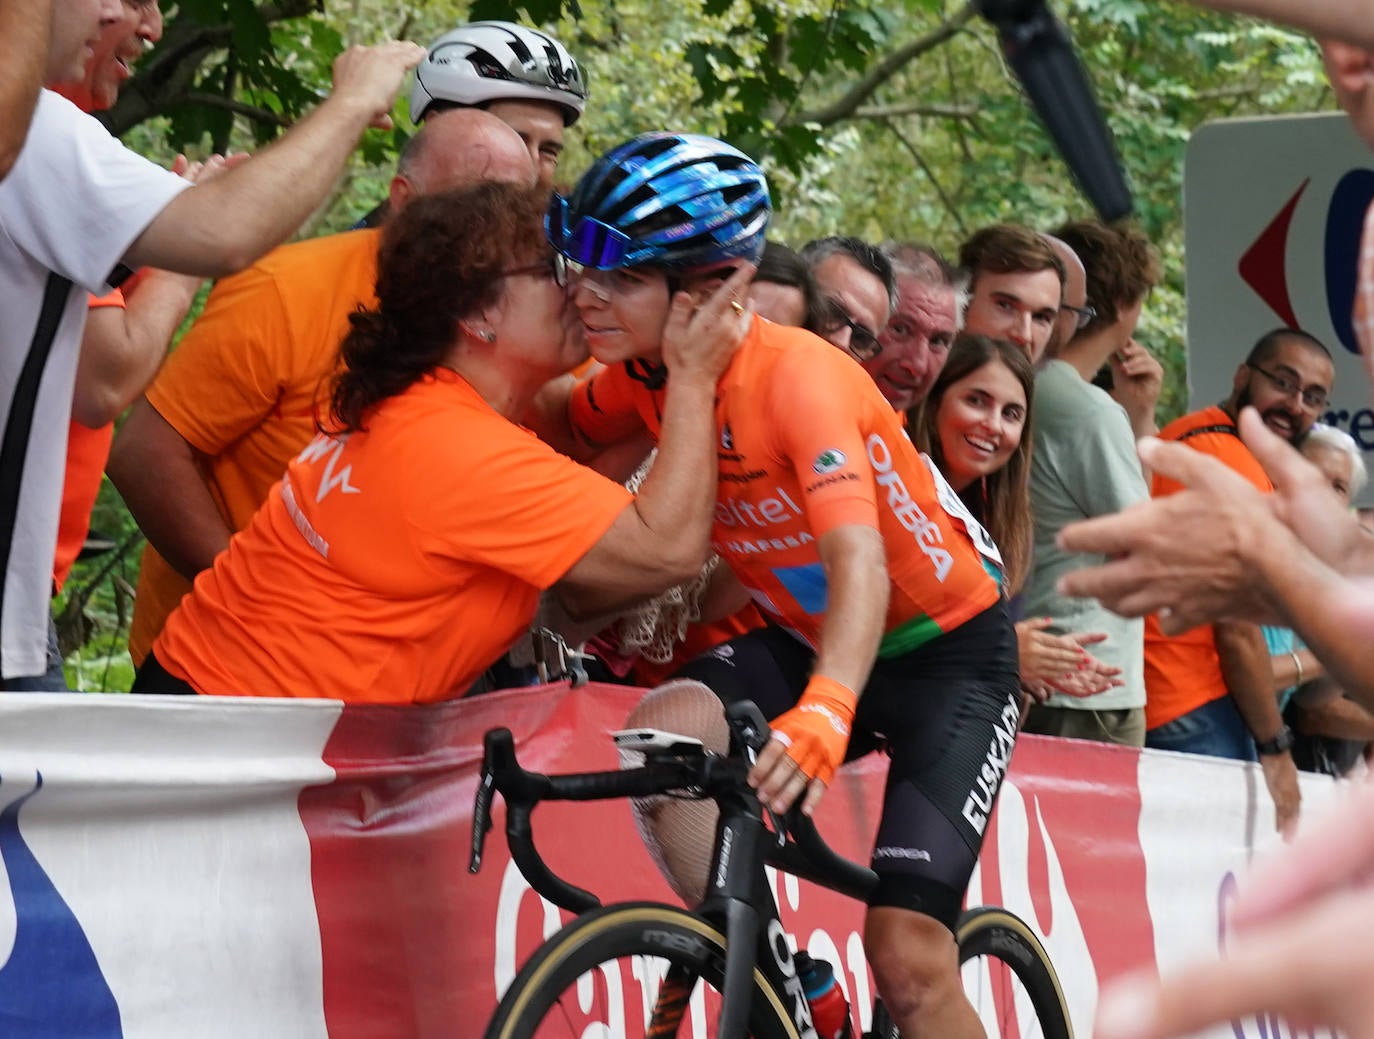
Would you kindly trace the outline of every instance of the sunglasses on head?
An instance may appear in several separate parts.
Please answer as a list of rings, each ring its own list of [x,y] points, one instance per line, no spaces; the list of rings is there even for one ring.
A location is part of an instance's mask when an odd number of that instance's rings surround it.
[[[545,219],[545,230],[549,241],[557,252],[582,266],[600,270],[607,270],[625,265],[633,240],[619,230],[593,217],[579,217],[569,226],[569,208],[566,198],[555,193],[552,197]]]

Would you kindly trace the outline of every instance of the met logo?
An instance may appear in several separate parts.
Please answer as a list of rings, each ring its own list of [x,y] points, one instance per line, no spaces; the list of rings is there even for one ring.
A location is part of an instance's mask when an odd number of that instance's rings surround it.
[[[25,839],[19,824],[21,809],[43,789],[41,772],[33,788],[5,804],[5,776],[0,780],[0,855],[14,907],[14,940],[0,968],[0,1035],[15,1039],[123,1039],[120,1010],[79,921],[53,883]],[[0,933],[0,952],[5,947]]]

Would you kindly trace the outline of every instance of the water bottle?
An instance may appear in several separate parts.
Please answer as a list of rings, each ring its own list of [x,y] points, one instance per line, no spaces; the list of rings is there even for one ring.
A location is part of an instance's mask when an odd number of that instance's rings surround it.
[[[814,1026],[820,1039],[851,1039],[852,1032],[849,1004],[836,980],[832,966],[826,960],[815,961],[804,951],[798,951],[795,956],[795,966],[811,1011]]]

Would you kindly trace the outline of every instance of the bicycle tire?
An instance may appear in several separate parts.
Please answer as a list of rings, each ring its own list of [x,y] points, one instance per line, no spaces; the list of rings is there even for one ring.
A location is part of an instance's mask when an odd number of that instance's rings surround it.
[[[1073,1039],[1073,1031],[1066,1001],[1057,974],[1043,945],[1027,924],[1014,914],[1000,907],[984,906],[966,910],[959,919],[956,930],[961,970],[970,962],[978,958],[987,958],[997,962],[1016,976],[1027,995],[1044,1039]],[[1000,1029],[997,1035],[1025,1035],[1019,1020],[1008,1027]],[[1016,1011],[1014,1007],[998,1006],[999,1015]],[[989,967],[990,977],[1000,972]],[[1007,998],[994,994],[994,1001]]]
[[[606,1021],[604,1033],[590,1016],[591,1028],[580,1017],[595,1012],[583,1003],[573,1007],[580,978],[589,977],[583,988],[592,989],[598,983],[591,973],[601,967],[603,984],[614,989],[605,965],[626,957],[648,956],[668,962],[667,972],[681,972],[697,990],[703,981],[714,991],[717,1008],[724,965],[724,935],[710,923],[684,910],[656,903],[642,902],[607,906],[579,916],[546,941],[520,971],[502,997],[485,1033],[485,1039],[552,1039],[593,1034],[615,1034]],[[755,1039],[799,1039],[785,1000],[761,969],[754,967],[748,1032]],[[676,1001],[677,1021],[647,1020],[642,1032],[627,1024],[626,1035],[663,1039],[674,1034],[689,1010],[686,995],[658,990],[651,1001],[644,979],[646,972],[640,975],[640,1000],[630,1001],[630,985],[623,985],[620,1012],[632,1014],[635,1006],[643,1007],[647,1018],[657,1018],[659,1000]],[[564,1027],[552,1027],[551,1014],[570,1018]],[[614,1015],[613,996],[608,996],[608,1010]]]

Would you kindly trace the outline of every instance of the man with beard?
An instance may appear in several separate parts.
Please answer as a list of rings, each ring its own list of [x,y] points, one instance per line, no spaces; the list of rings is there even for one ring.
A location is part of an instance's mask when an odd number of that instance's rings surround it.
[[[1289,753],[1293,735],[1283,724],[1272,689],[1272,675],[1268,652],[1260,627],[1249,623],[1218,622],[1171,637],[1164,634],[1157,616],[1146,617],[1145,647],[1146,703],[1146,746],[1251,761],[1259,759],[1282,829],[1295,822],[1300,798],[1294,764]],[[1262,337],[1236,372],[1231,396],[1221,404],[1181,417],[1160,432],[1160,440],[1186,442],[1189,447],[1218,458],[1266,494],[1273,489],[1268,476],[1238,435],[1236,422],[1243,407],[1253,406],[1269,429],[1295,445],[1305,436],[1326,405],[1334,370],[1328,350],[1309,333],[1281,328]],[[1176,493],[1183,485],[1157,474],[1153,480],[1152,497]]]

